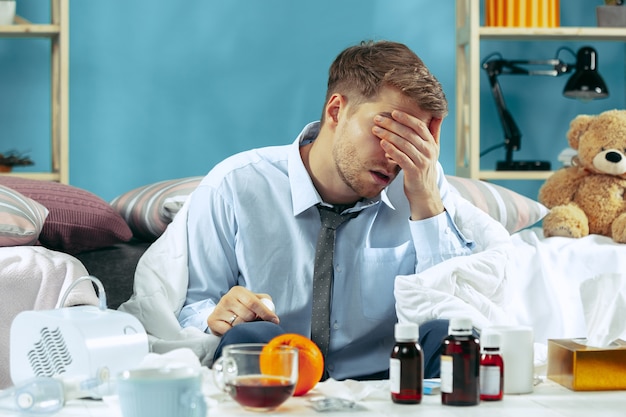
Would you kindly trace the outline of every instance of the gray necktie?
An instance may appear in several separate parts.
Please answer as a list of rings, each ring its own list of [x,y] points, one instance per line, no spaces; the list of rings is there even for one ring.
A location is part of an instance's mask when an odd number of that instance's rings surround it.
[[[356,217],[359,213],[349,213],[342,215],[333,211],[329,208],[317,205],[322,225],[317,242],[314,266],[313,285],[313,300],[311,330],[311,339],[318,345],[325,358],[328,350],[330,334],[330,304],[333,281],[333,272],[334,268],[333,261],[335,239],[336,231],[342,223],[350,219]]]

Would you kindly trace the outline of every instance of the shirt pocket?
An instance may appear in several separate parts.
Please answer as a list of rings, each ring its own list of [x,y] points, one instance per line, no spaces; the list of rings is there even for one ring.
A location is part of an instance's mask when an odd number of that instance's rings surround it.
[[[409,241],[397,247],[385,248],[365,248],[362,253],[363,258],[361,264],[363,268],[361,276],[361,290],[363,314],[367,319],[386,320],[395,316],[394,282],[397,275],[414,274],[416,261],[414,245]]]

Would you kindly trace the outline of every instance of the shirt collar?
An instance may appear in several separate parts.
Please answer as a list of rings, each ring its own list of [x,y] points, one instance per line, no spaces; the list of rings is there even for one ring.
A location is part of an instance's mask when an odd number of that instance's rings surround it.
[[[289,151],[288,158],[288,170],[292,199],[293,214],[296,216],[314,206],[324,202],[315,188],[313,183],[303,163],[299,150],[300,146],[307,144],[315,140],[320,130],[320,121],[308,123],[292,144]],[[382,202],[389,206],[391,209],[395,209],[387,195],[387,191],[383,190],[381,194],[373,199],[368,199],[359,202],[348,212],[359,211]]]

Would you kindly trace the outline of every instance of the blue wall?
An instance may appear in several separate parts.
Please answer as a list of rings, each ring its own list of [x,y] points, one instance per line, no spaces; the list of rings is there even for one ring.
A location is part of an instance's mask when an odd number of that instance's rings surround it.
[[[215,163],[229,155],[252,147],[290,143],[305,123],[319,118],[324,98],[327,67],[340,50],[363,39],[389,39],[404,42],[417,52],[441,81],[450,102],[450,115],[443,124],[441,160],[447,172],[454,173],[455,14],[454,1],[400,0],[319,0],[308,2],[284,0],[187,0],[183,2],[146,0],[96,2],[73,0],[70,5],[70,182],[108,200],[129,189],[155,181],[206,173]],[[49,170],[49,111],[48,75],[49,41],[43,40],[0,39],[0,152],[13,149],[26,152],[38,163],[32,170]],[[566,145],[564,134],[570,119],[582,112],[596,113],[607,108],[624,107],[624,46],[605,43],[599,51],[601,70],[614,96],[598,104],[582,104],[559,97],[566,78],[544,80],[510,77],[501,79],[508,103],[524,134],[523,150],[516,159],[543,157],[554,160]],[[558,45],[531,43],[532,47],[491,41],[485,44],[483,57],[493,50],[506,51],[506,58],[553,57]],[[483,84],[482,127],[484,146],[501,141],[501,133],[485,77]],[[564,25],[595,25],[595,5],[585,0],[569,0],[561,18]],[[47,0],[18,0],[17,13],[37,23],[48,20]],[[510,186],[534,197],[537,184],[514,181]],[[541,100],[530,100],[535,89],[545,89]],[[555,138],[555,141],[533,141],[534,136]],[[494,161],[502,157],[498,150],[490,156]],[[486,168],[492,164],[486,156]]]

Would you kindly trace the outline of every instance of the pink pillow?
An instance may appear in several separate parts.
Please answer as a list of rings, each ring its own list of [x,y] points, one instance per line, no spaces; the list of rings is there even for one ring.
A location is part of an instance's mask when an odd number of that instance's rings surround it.
[[[69,185],[53,182],[16,177],[2,176],[0,180],[0,184],[12,189],[36,201],[48,209],[49,213],[43,225],[39,238],[39,242],[46,247],[72,254],[104,247],[130,240],[132,236],[132,232],[122,217],[105,201],[94,194],[82,189]]]

